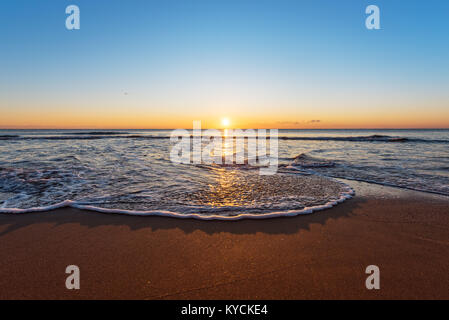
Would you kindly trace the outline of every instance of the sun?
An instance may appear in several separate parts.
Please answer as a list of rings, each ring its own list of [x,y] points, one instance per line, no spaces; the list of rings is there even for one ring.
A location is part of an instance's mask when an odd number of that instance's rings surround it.
[[[230,121],[229,118],[222,118],[221,122],[222,126],[227,127],[230,125]]]

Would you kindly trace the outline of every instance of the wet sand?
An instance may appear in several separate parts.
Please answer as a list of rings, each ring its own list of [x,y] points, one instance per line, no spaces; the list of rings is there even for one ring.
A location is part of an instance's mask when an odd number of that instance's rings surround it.
[[[260,220],[222,221],[203,221],[156,217],[138,217],[96,213],[67,208],[41,213],[17,214],[0,214],[0,299],[420,299],[449,299],[449,198],[440,196],[361,183],[349,182],[356,192],[355,197],[331,209],[297,217]],[[372,264],[380,267],[380,290],[366,290],[365,285],[365,267]],[[65,286],[67,265],[78,265],[81,272],[81,290],[67,290]]]

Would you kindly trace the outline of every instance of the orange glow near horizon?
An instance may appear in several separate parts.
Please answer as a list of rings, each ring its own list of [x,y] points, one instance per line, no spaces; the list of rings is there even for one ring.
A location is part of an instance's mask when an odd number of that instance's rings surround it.
[[[271,128],[282,129],[407,129],[411,128],[434,129],[442,129],[449,128],[449,122],[444,119],[434,119],[429,117],[428,119],[406,119],[406,121],[396,121],[393,119],[374,119],[355,121],[337,119],[321,120],[319,122],[311,120],[301,121],[279,119],[275,121],[261,119],[256,121],[248,119],[235,120],[232,125],[226,125],[220,120],[206,119],[202,120],[202,129],[219,128],[239,128],[243,129],[250,128],[256,128],[267,129]],[[170,129],[183,128],[188,129],[192,128],[192,122],[199,118],[173,120],[162,117],[153,117],[136,119],[131,117],[127,119],[121,118],[110,117],[103,117],[100,121],[98,118],[88,119],[73,118],[68,121],[64,121],[55,117],[54,119],[42,119],[36,118],[32,120],[21,120],[10,123],[0,120],[0,129]]]
[[[178,107],[171,111],[169,107],[156,110],[146,110],[141,107],[128,108],[118,107],[107,108],[103,106],[84,106],[76,109],[72,106],[62,109],[35,106],[26,108],[10,108],[0,107],[0,129],[159,129],[192,128],[193,120],[201,120],[202,128],[242,128],[313,129],[354,129],[387,128],[391,129],[422,128],[449,128],[449,108],[438,107],[434,110],[418,107],[405,111],[401,108],[389,110],[385,107],[379,108],[372,107],[365,110],[348,109],[340,112],[338,106],[333,109],[312,107],[308,108],[298,107],[296,112],[292,107],[285,108],[286,112],[276,112],[282,108],[273,109],[265,108],[259,112],[254,112],[254,108],[243,109],[230,108],[226,117],[221,116],[223,108],[195,109],[186,108],[180,112]]]

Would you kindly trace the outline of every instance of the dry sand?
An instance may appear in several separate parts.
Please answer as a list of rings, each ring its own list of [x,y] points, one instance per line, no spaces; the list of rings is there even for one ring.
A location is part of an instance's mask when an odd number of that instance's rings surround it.
[[[68,208],[49,212],[17,215],[0,214],[0,299],[339,299],[386,299],[424,298],[449,299],[449,198],[373,185],[350,182],[357,192],[355,197],[334,208],[299,217],[227,222],[187,220],[157,217],[138,217],[102,214]],[[65,267],[74,264],[80,267],[81,273],[81,290],[67,290],[65,286]],[[380,267],[380,290],[366,290],[365,285],[365,267],[372,264]]]

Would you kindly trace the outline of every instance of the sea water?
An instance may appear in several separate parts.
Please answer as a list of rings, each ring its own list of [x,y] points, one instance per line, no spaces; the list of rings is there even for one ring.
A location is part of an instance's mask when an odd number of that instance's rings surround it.
[[[0,130],[0,212],[24,212],[49,209],[66,205],[107,212],[150,215],[155,214],[181,217],[214,218],[269,217],[311,212],[315,208],[326,208],[344,200],[352,194],[351,189],[332,178],[345,178],[445,195],[449,195],[449,130],[279,130],[279,164],[278,173],[272,176],[262,176],[247,166],[201,165],[176,164],[170,160],[170,150],[173,145],[169,139],[172,130]]]

